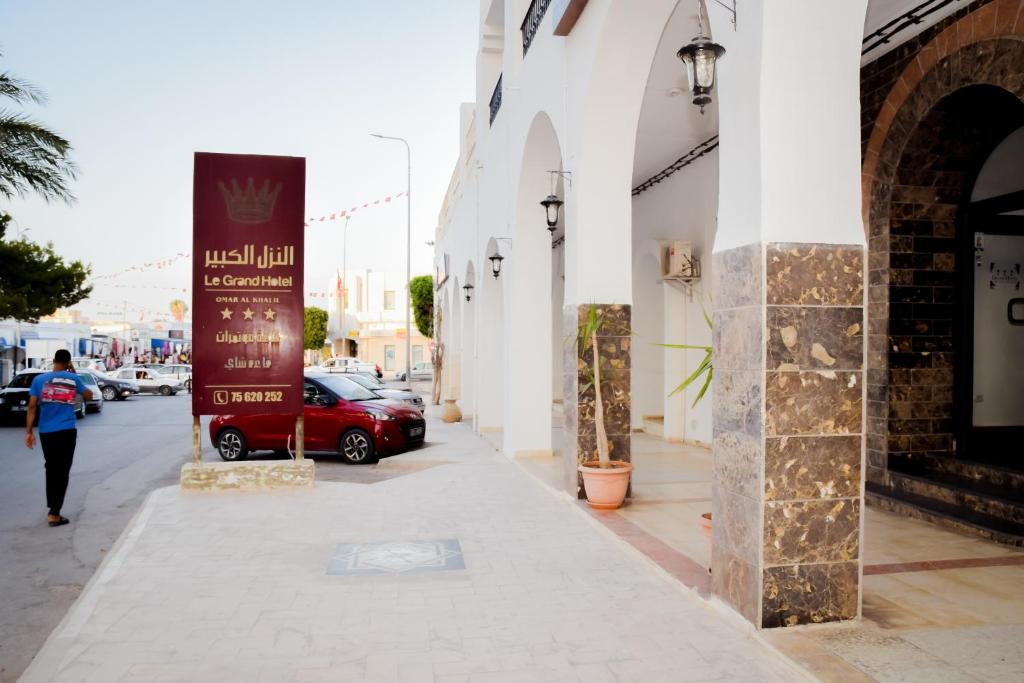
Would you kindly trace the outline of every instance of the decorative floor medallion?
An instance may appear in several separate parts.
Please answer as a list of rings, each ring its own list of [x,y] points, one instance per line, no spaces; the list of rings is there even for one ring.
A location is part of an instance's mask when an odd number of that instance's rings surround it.
[[[327,568],[327,575],[368,575],[420,573],[464,569],[465,565],[460,545],[457,539],[397,542],[344,544],[337,546]]]

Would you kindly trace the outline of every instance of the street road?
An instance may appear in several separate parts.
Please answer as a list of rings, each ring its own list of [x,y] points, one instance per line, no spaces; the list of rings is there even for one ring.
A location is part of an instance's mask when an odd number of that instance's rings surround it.
[[[24,445],[24,424],[0,427],[0,612],[0,681],[14,681],[70,606],[146,496],[154,488],[177,483],[180,466],[189,458],[191,438],[191,405],[188,393],[172,397],[141,396],[120,402],[106,403],[103,411],[80,420],[78,442],[64,513],[72,524],[55,528],[47,527],[43,461],[40,446],[30,451]]]
[[[32,452],[24,447],[24,425],[0,425],[0,666],[0,683],[15,681],[72,604],[149,492],[158,487],[178,484],[180,466],[189,460],[191,447],[191,400],[186,392],[173,397],[139,396],[123,401],[106,403],[101,414],[90,414],[78,423],[79,435],[67,498],[62,512],[72,523],[55,529],[47,526],[43,460],[39,444]],[[350,466],[334,454],[317,456],[317,480],[372,483],[400,475],[409,467],[400,457],[382,460],[380,465]],[[219,461],[205,428],[210,418],[203,418],[203,460]],[[275,456],[262,452],[254,457],[270,459]],[[429,392],[429,385],[415,386],[422,393]]]

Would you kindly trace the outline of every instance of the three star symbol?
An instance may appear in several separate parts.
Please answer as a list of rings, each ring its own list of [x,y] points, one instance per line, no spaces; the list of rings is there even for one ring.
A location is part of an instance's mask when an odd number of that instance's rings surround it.
[[[232,316],[232,310],[226,307],[226,308],[221,311],[222,319],[230,320]]]
[[[266,320],[271,321],[275,319],[276,314],[274,310],[269,308],[264,311],[264,313]]]
[[[247,309],[243,311],[244,320],[253,320],[254,315],[254,311],[247,307]]]

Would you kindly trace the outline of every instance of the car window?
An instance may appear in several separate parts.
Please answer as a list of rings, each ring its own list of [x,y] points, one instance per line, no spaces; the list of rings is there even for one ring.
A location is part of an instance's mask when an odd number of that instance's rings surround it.
[[[346,377],[338,375],[334,375],[317,378],[319,381],[339,397],[345,400],[356,401],[380,399],[380,396],[363,387]]]
[[[135,376],[136,379],[143,380],[148,378],[148,373],[144,370],[139,370],[141,371],[136,371]]]
[[[382,388],[380,384],[363,375],[354,373],[346,376],[347,378],[365,388],[372,391]]]
[[[79,374],[84,384],[91,386],[97,386],[97,380],[95,376],[88,372],[81,372]]]
[[[37,373],[18,374],[8,385],[9,388],[26,388],[30,387],[32,382],[37,375]]]

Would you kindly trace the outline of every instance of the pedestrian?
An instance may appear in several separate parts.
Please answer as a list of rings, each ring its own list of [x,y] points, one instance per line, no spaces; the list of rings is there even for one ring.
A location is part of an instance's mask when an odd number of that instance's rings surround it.
[[[53,371],[39,374],[33,381],[30,388],[30,402],[28,407],[25,443],[29,449],[33,449],[36,441],[33,429],[37,412],[39,413],[39,440],[41,444],[45,463],[47,504],[49,509],[47,523],[52,527],[68,524],[70,520],[60,515],[67,489],[77,438],[75,400],[80,393],[86,401],[92,399],[92,393],[72,370],[70,352],[62,349],[55,353],[53,361]]]

